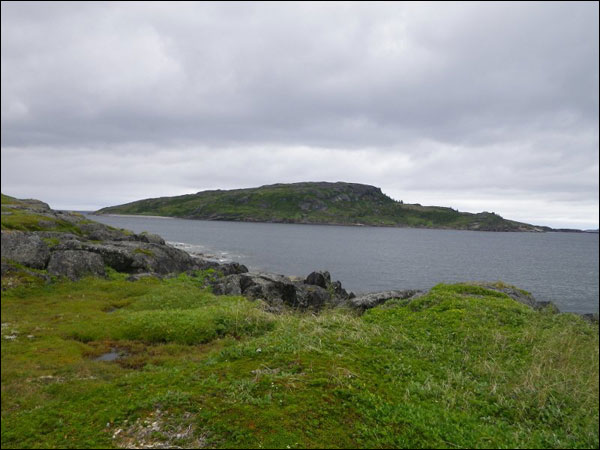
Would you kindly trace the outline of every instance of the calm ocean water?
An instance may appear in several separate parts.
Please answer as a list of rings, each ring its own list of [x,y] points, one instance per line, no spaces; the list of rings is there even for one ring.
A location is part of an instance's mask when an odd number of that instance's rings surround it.
[[[354,227],[228,222],[141,217],[107,216],[89,216],[93,220],[138,232],[146,231],[159,234],[170,243],[178,243],[181,248],[210,255],[216,259],[238,261],[253,269],[303,277],[314,270],[329,270],[333,279],[339,279],[345,288],[356,293],[390,289],[429,288],[438,283],[477,280],[494,281],[501,280],[531,292],[539,300],[552,300],[561,310],[582,313],[599,312],[599,246],[598,233],[508,233],[394,228]]]

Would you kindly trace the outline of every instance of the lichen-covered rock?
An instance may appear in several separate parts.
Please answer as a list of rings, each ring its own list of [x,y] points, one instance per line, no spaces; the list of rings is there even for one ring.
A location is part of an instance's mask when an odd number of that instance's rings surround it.
[[[91,252],[76,250],[65,250],[63,251],[56,251],[52,253],[48,265],[48,272],[53,275],[58,276],[65,276],[72,280],[76,280],[88,275],[97,276],[105,276],[104,263],[100,255]]]
[[[44,269],[50,256],[50,252],[48,247],[44,241],[38,236],[32,232],[10,231],[2,230],[1,235],[1,254],[2,258],[9,259],[29,267],[39,269]]]
[[[100,243],[96,243],[81,241],[68,241],[54,248],[58,250],[82,250],[95,253],[101,256],[105,264],[120,272],[135,273],[151,272],[161,274],[166,274],[176,272],[183,272],[197,268],[195,259],[185,252],[170,246],[133,241],[111,241]]]
[[[164,245],[165,243],[164,239],[160,236],[159,235],[145,232],[142,233],[138,235],[135,235],[135,239],[142,242],[157,244]]]
[[[134,239],[134,235],[108,226],[100,223],[81,223],[77,225],[81,231],[86,235],[87,239],[101,241],[113,241],[132,240]]]

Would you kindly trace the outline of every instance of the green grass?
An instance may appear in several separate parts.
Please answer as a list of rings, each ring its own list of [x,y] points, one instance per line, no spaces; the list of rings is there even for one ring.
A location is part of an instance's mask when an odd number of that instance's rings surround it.
[[[35,231],[53,231],[66,232],[81,235],[82,233],[79,227],[67,221],[34,213],[30,211],[17,209],[3,206],[1,211],[10,213],[10,215],[1,215],[1,226],[2,230]]]
[[[263,304],[236,297],[217,297],[204,288],[201,278],[183,275],[170,280],[144,279],[130,283],[113,270],[107,278],[11,288],[2,293],[2,448],[50,448],[139,446],[161,443],[177,446],[293,448],[297,447],[504,448],[598,448],[598,328],[573,315],[533,311],[498,292],[467,284],[439,285],[415,302],[391,301],[362,315],[336,308],[318,315],[294,313],[275,315],[264,311]],[[93,360],[112,349],[126,355],[113,363]]]

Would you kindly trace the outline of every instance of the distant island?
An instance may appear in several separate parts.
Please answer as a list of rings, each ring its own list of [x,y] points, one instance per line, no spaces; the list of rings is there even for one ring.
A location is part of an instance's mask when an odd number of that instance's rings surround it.
[[[465,230],[534,232],[555,231],[548,227],[538,226],[505,219],[493,212],[469,213],[446,207],[404,203],[393,199],[374,186],[342,182],[304,182],[289,184],[277,184],[245,189],[204,191],[187,195],[146,199],[101,209],[95,214],[152,215],[207,220],[308,224],[353,225],[454,229]]]

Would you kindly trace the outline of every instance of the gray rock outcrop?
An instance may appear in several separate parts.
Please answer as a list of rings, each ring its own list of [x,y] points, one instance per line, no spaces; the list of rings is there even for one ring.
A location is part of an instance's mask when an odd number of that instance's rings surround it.
[[[389,291],[385,291],[366,294],[348,300],[349,305],[357,309],[364,310],[372,308],[384,303],[389,300],[394,299],[407,299],[412,298],[423,293],[419,290],[391,290]]]
[[[57,276],[65,276],[72,280],[77,280],[85,276],[105,276],[104,262],[100,255],[91,252],[78,250],[64,250],[53,252],[50,258],[47,269],[50,274]]]
[[[304,282],[305,284],[319,286],[326,289],[331,282],[331,277],[329,271],[314,271],[307,276]]]
[[[90,252],[98,254],[106,265],[120,272],[135,273],[150,272],[160,274],[166,274],[176,272],[183,272],[197,267],[195,259],[183,251],[167,245],[153,244],[136,241],[111,241],[96,243],[75,240],[63,242],[54,248],[58,250],[76,250]]]
[[[294,279],[282,275],[267,273],[248,272],[229,275],[211,281],[214,293],[220,295],[242,295],[251,299],[261,299],[265,301],[276,310],[285,306],[300,309],[309,309],[317,311],[327,306],[338,306],[347,304],[348,299],[352,298],[354,294],[349,294],[341,287],[341,283],[337,281],[332,283],[328,272],[313,272],[305,279]]]
[[[41,269],[45,268],[50,256],[50,250],[44,241],[38,236],[32,233],[26,232],[1,230],[1,253],[2,257],[16,262],[32,268]]]
[[[236,262],[222,263],[217,262],[213,260],[197,257],[196,256],[195,261],[198,269],[202,270],[211,269],[218,271],[223,275],[228,275],[244,273],[248,273],[248,268],[244,265]]]
[[[165,245],[165,241],[164,240],[160,235],[144,232],[136,236],[136,240],[143,242],[161,245]]]

